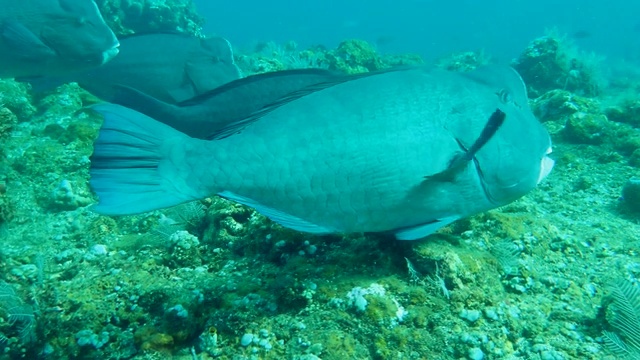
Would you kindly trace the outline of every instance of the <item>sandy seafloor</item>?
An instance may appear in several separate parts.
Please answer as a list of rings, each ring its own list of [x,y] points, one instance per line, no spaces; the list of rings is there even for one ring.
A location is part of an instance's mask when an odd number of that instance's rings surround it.
[[[24,86],[7,80],[0,82],[0,276],[1,358],[88,359],[619,359],[604,345],[603,330],[624,335],[615,325],[611,285],[636,282],[640,272],[640,228],[632,197],[621,199],[623,185],[638,173],[640,149],[640,86],[632,79],[611,79],[601,74],[599,92],[552,85],[531,102],[552,134],[556,164],[550,176],[527,196],[509,205],[458,222],[421,241],[399,242],[381,235],[312,236],[281,228],[247,208],[212,197],[196,204],[129,217],[115,218],[96,215],[87,206],[96,201],[88,187],[89,155],[102,119],[81,108],[97,100],[71,84],[43,96],[31,96]]]

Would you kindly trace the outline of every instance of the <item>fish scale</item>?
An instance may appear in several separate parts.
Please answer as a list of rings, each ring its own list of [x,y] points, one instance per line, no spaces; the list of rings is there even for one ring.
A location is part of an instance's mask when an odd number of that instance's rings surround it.
[[[391,226],[385,218],[388,212],[410,212],[416,209],[402,203],[407,191],[420,184],[425,176],[445,167],[449,157],[443,156],[438,163],[430,159],[433,153],[445,148],[444,143],[448,140],[450,152],[458,149],[452,137],[443,132],[439,139],[428,138],[428,133],[437,133],[438,122],[425,122],[420,119],[434,115],[426,111],[430,102],[439,100],[423,96],[424,88],[415,98],[408,101],[376,101],[406,90],[406,87],[375,87],[376,83],[403,73],[391,73],[336,86],[320,92],[314,93],[274,112],[243,130],[241,136],[234,136],[215,142],[215,147],[207,142],[203,143],[203,158],[212,159],[214,164],[221,165],[210,174],[203,174],[203,178],[216,179],[216,187],[208,189],[209,194],[228,191],[270,204],[291,214],[314,222],[327,215],[339,221],[344,216],[351,216],[378,206],[375,213],[381,227]],[[377,90],[347,102],[344,94],[354,93],[361,86],[370,86]],[[346,107],[359,109],[363,104],[373,102],[379,105],[345,116],[336,110]],[[233,167],[224,165],[231,156],[244,160]],[[319,187],[309,187],[312,176],[321,179]],[[255,154],[268,153],[271,161],[261,161]],[[253,143],[261,143],[259,152],[252,149]],[[251,186],[245,186],[242,179],[251,178]],[[290,136],[289,129],[295,129],[295,136]],[[413,81],[419,88],[424,82]],[[318,102],[317,97],[331,99]],[[420,110],[417,114],[409,112],[416,108]],[[347,229],[347,231],[362,231],[362,229]],[[345,227],[331,223],[334,228]],[[404,186],[403,192],[394,190]],[[290,117],[291,111],[299,115]],[[431,140],[434,145],[423,144]],[[322,126],[310,126],[318,122]],[[359,84],[360,81],[373,84]]]

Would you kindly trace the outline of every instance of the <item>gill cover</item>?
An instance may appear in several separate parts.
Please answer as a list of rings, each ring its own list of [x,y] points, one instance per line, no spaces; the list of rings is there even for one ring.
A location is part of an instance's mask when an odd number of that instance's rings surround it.
[[[499,205],[508,203],[522,196],[535,187],[541,178],[543,162],[551,146],[549,134],[539,121],[534,116],[529,106],[525,85],[521,78],[516,71],[508,67],[490,66],[468,74],[472,78],[484,86],[493,94],[486,105],[487,110],[494,106],[506,114],[506,119],[498,131],[475,156],[475,164],[484,190],[488,199],[493,203]]]

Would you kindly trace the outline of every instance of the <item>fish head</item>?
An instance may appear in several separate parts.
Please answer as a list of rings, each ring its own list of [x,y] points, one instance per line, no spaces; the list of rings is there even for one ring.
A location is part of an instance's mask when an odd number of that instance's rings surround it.
[[[72,63],[80,69],[102,65],[115,57],[118,53],[119,42],[114,33],[105,22],[94,0],[58,0],[59,8],[47,16],[41,29],[40,36],[43,42],[56,53],[58,57],[69,63]]]
[[[227,39],[220,37],[208,37],[200,40],[200,45],[203,52],[211,61],[215,63],[220,62],[226,62],[233,63],[233,51],[230,43]]]
[[[192,52],[189,60],[186,65],[186,72],[189,79],[195,88],[196,94],[200,94],[206,92],[224,84],[240,78],[242,74],[234,61],[233,51],[230,43],[227,39],[220,37],[209,37],[200,40],[198,49]]]
[[[510,67],[498,67],[482,70],[486,73],[479,76],[490,77],[486,84],[491,92],[485,105],[487,117],[497,108],[503,111],[506,115],[504,122],[484,147],[479,150],[474,158],[474,162],[486,197],[492,205],[499,206],[512,202],[529,192],[549,174],[554,164],[553,160],[548,156],[552,150],[550,135],[540,122],[533,114],[529,106],[525,85],[518,73]]]

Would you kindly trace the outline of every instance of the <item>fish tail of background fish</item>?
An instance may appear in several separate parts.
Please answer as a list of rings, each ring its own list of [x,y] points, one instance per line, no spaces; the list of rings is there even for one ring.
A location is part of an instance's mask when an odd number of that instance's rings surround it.
[[[141,213],[172,206],[205,197],[210,194],[196,190],[187,184],[188,172],[188,162],[186,158],[201,141],[190,137],[170,127],[128,108],[113,104],[101,104],[91,107],[104,117],[104,122],[94,146],[94,152],[91,157],[90,184],[99,199],[99,203],[94,206],[93,210],[104,215],[120,215]]]

